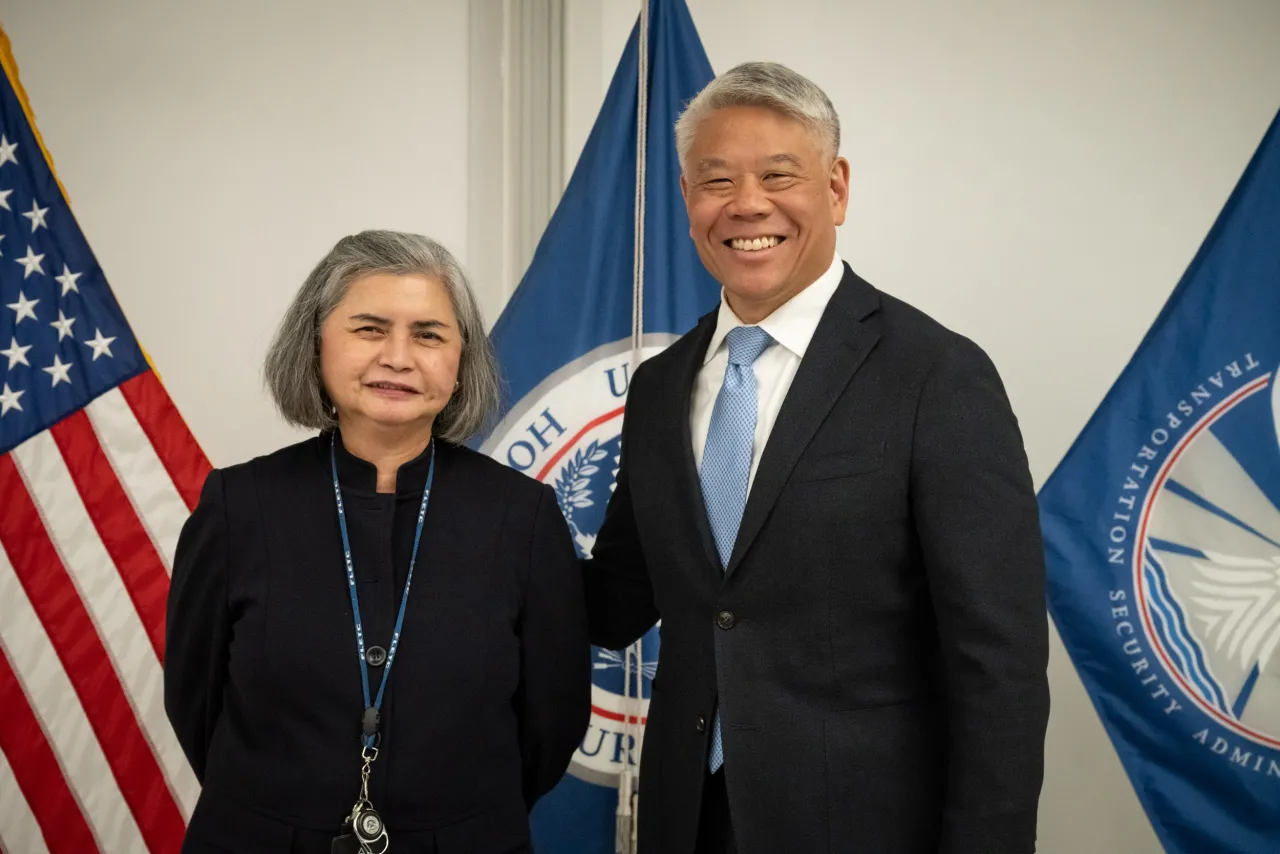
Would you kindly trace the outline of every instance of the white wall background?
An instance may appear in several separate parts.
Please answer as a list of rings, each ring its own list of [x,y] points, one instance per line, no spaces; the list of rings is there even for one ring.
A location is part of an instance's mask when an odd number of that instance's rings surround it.
[[[1118,373],[1198,247],[1280,103],[1280,4],[1272,0],[969,0],[786,0],[687,0],[715,70],[752,58],[786,62],[826,88],[840,113],[853,176],[850,216],[840,235],[840,251],[866,278],[980,342],[999,365],[1020,418],[1037,484],[1044,481]],[[270,333],[298,282],[338,236],[366,227],[390,227],[431,233],[473,264],[492,247],[468,242],[468,174],[477,175],[467,143],[469,46],[467,5],[459,0],[226,0],[217,4],[155,0],[0,0],[0,11],[40,124],[77,215],[138,335],[215,465],[226,465],[293,440],[260,390],[259,367]],[[1157,852],[1158,845],[1060,645],[1050,663],[1053,697],[1040,825],[1042,853]],[[638,0],[565,0],[565,160],[570,167],[586,137],[638,8]],[[510,283],[479,281],[491,322]]]
[[[467,259],[467,5],[449,0],[220,0],[216,3],[187,0],[0,0],[0,13],[40,127],[79,221],[133,328],[214,465],[226,465],[297,440],[299,435],[280,422],[262,391],[261,360],[283,310],[307,273],[340,236],[365,228],[384,227],[430,234]]]

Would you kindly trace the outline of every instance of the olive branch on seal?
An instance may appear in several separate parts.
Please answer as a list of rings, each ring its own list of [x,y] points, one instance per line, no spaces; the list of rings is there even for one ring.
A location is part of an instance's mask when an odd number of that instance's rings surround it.
[[[600,472],[599,463],[608,457],[608,452],[601,448],[598,440],[593,440],[589,445],[577,451],[563,469],[554,486],[556,497],[580,551],[584,557],[589,556],[596,537],[581,530],[575,521],[575,511],[594,506],[589,479]]]

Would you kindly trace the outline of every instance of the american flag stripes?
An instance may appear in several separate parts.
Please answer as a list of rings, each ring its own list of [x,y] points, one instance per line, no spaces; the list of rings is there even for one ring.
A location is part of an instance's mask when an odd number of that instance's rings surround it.
[[[164,714],[162,676],[166,597],[177,537],[210,467],[136,342],[74,218],[31,117],[7,40],[0,32],[0,323],[0,852],[177,852],[199,788]]]

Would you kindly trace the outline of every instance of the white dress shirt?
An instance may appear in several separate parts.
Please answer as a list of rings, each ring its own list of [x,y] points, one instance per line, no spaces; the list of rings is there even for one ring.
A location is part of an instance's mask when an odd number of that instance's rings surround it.
[[[828,270],[809,286],[797,294],[756,325],[769,334],[775,342],[760,355],[753,365],[757,386],[757,418],[748,487],[753,483],[762,453],[787,393],[829,301],[843,277],[843,263],[837,252]],[[700,470],[713,408],[724,379],[728,363],[728,347],[724,340],[731,329],[745,325],[729,307],[723,292],[715,331],[710,341],[692,391],[690,426],[695,463]]]

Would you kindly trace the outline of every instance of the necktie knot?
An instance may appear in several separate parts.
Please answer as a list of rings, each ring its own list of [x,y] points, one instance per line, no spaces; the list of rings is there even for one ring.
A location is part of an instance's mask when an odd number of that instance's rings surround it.
[[[729,350],[729,363],[734,365],[749,366],[774,342],[770,335],[758,326],[738,326],[727,333],[726,340]]]

